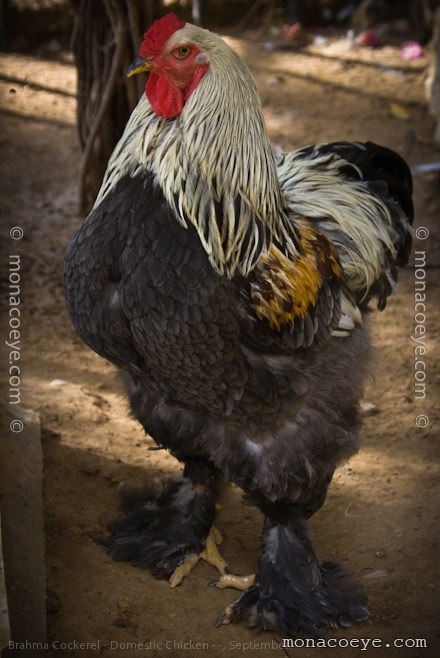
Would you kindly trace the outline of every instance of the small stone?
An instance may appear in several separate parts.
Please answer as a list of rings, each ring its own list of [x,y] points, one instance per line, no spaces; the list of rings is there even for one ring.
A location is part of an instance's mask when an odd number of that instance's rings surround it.
[[[67,381],[60,379],[54,379],[50,381],[49,385],[53,387],[59,387],[64,385],[67,384]]]
[[[377,579],[388,576],[391,572],[387,569],[383,569],[385,570],[376,570],[364,576],[364,579]]]
[[[276,86],[284,83],[284,78],[281,76],[278,75],[268,78],[267,83],[272,86]]]
[[[103,413],[99,413],[93,418],[93,422],[96,424],[100,425],[109,422],[109,418],[107,414]]]
[[[360,407],[360,411],[362,415],[367,416],[375,415],[379,413],[379,409],[377,405],[375,403],[364,401],[366,402],[361,402]]]

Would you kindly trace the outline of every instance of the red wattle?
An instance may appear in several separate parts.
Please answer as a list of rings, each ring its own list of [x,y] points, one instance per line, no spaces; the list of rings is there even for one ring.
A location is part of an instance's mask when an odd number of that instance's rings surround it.
[[[154,112],[158,115],[168,119],[174,118],[180,114],[183,108],[184,102],[184,97],[182,92],[168,81],[163,75],[158,75],[153,70],[150,74],[146,87],[146,94]]]
[[[165,75],[152,71],[147,82],[146,89],[146,94],[154,112],[158,115],[168,119],[178,116],[181,112],[185,103],[197,86],[209,67],[208,63],[198,67],[188,87],[184,92],[170,82]]]

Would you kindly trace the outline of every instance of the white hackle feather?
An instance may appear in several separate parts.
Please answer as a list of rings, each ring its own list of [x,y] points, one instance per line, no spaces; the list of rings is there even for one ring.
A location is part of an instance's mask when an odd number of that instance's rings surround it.
[[[301,149],[280,157],[278,164],[278,173],[282,191],[292,214],[319,221],[318,228],[329,236],[337,250],[348,285],[352,291],[366,295],[373,284],[387,268],[386,253],[394,258],[396,251],[392,239],[394,230],[390,213],[384,202],[368,188],[368,183],[362,181],[348,180],[340,173],[344,165],[355,168],[333,152],[307,159]],[[319,154],[319,146],[315,150]]]
[[[244,62],[219,36],[186,23],[184,28],[176,31],[167,44],[167,51],[186,43],[195,43],[209,58],[210,66],[177,118],[170,120],[155,116],[145,95],[139,101],[113,154],[95,204],[99,205],[121,177],[127,174],[134,176],[144,170],[152,173],[163,191],[168,202],[184,226],[189,221],[195,226],[213,265],[221,274],[232,276],[237,271],[245,275],[252,269],[265,245],[260,221],[291,256],[297,255],[295,227],[288,219],[277,176],[277,170],[263,118],[258,91],[253,78]],[[216,215],[221,204],[221,218]]]

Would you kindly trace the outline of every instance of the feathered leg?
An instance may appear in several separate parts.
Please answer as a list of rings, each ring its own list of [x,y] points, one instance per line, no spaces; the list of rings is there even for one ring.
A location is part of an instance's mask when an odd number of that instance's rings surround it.
[[[182,476],[169,482],[164,490],[159,492],[148,489],[136,490],[122,486],[119,491],[120,504],[122,516],[109,522],[108,527],[110,535],[98,540],[113,559],[131,561],[137,566],[150,569],[156,577],[169,578],[172,586],[178,585],[197,562],[200,557],[217,567],[220,573],[227,573],[227,566],[216,550],[216,544],[220,542],[220,538],[212,526],[215,515],[216,482],[217,472],[209,462],[202,460],[187,460]]]
[[[330,562],[318,563],[307,532],[305,518],[298,510],[285,508],[286,518],[280,518],[281,504],[277,503],[276,516],[267,515],[264,524],[262,543],[254,584],[243,592],[233,605],[228,607],[216,622],[218,626],[225,623],[243,621],[252,627],[256,626],[291,636],[316,636],[320,626],[336,627],[349,625],[351,621],[359,621],[368,617],[366,592],[347,575],[339,565]]]

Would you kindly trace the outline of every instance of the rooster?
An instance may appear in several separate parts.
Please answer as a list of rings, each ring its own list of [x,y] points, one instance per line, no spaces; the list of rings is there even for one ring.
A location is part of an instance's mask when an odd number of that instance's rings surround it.
[[[321,508],[336,466],[358,451],[359,405],[369,367],[369,337],[363,320],[373,296],[382,310],[396,281],[396,267],[405,265],[410,250],[411,178],[407,165],[395,152],[371,143],[336,143],[303,148],[275,159],[266,130],[256,85],[244,61],[217,35],[168,15],[151,25],[129,74],[150,71],[145,94],[139,101],[112,156],[93,209],[67,250],[65,261],[65,291],[71,319],[82,341],[121,370],[133,413],[148,434],[182,463],[184,472],[158,491],[121,489],[121,516],[109,522],[109,536],[100,540],[113,559],[130,561],[177,586],[201,557],[219,570],[218,586],[244,590],[220,616],[217,624],[240,621],[287,635],[315,635],[321,626],[335,627],[368,617],[366,592],[335,563],[318,562],[307,531],[307,519]],[[235,483],[264,515],[260,554],[254,575],[242,578],[232,575],[217,548],[220,538],[214,523],[219,475]]]

